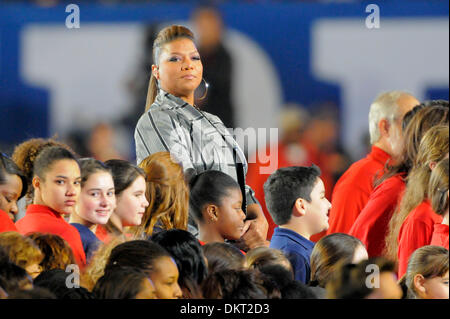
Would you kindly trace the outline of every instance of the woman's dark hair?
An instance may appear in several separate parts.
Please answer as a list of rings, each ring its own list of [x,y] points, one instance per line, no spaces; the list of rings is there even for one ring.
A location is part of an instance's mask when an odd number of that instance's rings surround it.
[[[449,109],[448,102],[439,100],[440,101],[431,101],[418,105],[404,115],[402,126],[403,126],[402,149],[400,153],[399,159],[397,159],[396,164],[392,165],[389,160],[385,165],[383,173],[375,177],[374,182],[374,186],[377,186],[387,179],[397,174],[402,173],[408,174],[412,168],[417,155],[421,139],[430,128],[440,125],[449,125]]]
[[[33,176],[37,176],[43,179],[46,173],[55,162],[61,160],[72,160],[76,162],[79,167],[79,164],[77,159],[74,154],[65,148],[56,146],[52,146],[44,149],[41,151],[34,162],[33,169]]]
[[[187,231],[179,229],[162,230],[151,237],[152,241],[155,242],[163,247],[169,252],[176,262],[179,272],[179,277],[178,282],[185,298],[200,298],[201,294],[200,286],[207,275],[208,270],[206,266],[203,252],[200,243],[192,234]]]
[[[294,280],[282,288],[281,291],[282,299],[318,299],[314,292],[311,289],[311,288],[302,283],[302,282]]]
[[[51,269],[53,270],[44,271],[38,276],[34,280],[34,286],[45,288],[51,292],[59,299],[93,299],[93,295],[85,288],[81,286],[79,287],[73,286],[75,287],[70,288],[67,286],[67,282],[70,282],[71,278],[67,278],[73,274],[61,269]]]
[[[238,248],[228,243],[220,242],[215,242],[213,243],[209,243],[202,246],[203,253],[206,258],[208,262],[208,272],[212,273],[224,270],[243,270],[246,258],[245,257]]]
[[[16,175],[21,179],[22,183],[22,191],[20,195],[19,194],[19,198],[23,197],[27,192],[28,183],[25,175],[20,169],[14,161],[4,153],[0,152],[0,184],[4,184],[6,181],[6,175],[8,174],[12,175]]]
[[[353,257],[357,248],[360,246],[364,247],[364,245],[358,238],[342,233],[334,233],[321,238],[315,245],[310,257],[311,269],[311,287],[316,285],[325,288],[326,285],[335,271],[339,262],[352,263]]]
[[[111,267],[97,282],[92,292],[96,299],[135,299],[137,295],[140,291],[144,280],[149,280],[147,275],[141,270],[131,267],[119,267]]]
[[[108,173],[112,175],[111,168],[102,162],[93,158],[83,158],[79,160],[79,161],[81,172],[81,187],[83,187],[86,182],[92,174],[99,172],[104,172]]]
[[[190,189],[189,202],[189,206],[190,214],[198,221],[203,221],[202,210],[206,204],[214,204],[220,206],[224,197],[228,197],[230,189],[240,189],[239,184],[230,176],[220,171],[214,170],[210,170],[199,174],[191,179],[189,185]]]
[[[105,162],[106,166],[110,168],[113,177],[115,189],[115,195],[118,196],[126,189],[141,175],[145,180],[146,176],[145,173],[142,169],[135,165],[125,160],[116,159],[112,159]]]
[[[112,250],[106,265],[105,268],[105,273],[109,271],[110,268],[119,266],[122,267],[127,266],[137,268],[144,271],[146,274],[150,275],[154,270],[154,265],[155,261],[162,257],[171,257],[171,255],[162,247],[158,244],[147,240],[133,240],[118,245]]]
[[[210,274],[203,283],[203,294],[206,299],[267,299],[267,292],[264,288],[262,279],[259,272],[252,270],[225,270]]]
[[[57,299],[57,297],[51,292],[48,289],[40,287],[33,287],[32,289],[26,290],[18,290],[14,291],[8,295],[8,299]]]

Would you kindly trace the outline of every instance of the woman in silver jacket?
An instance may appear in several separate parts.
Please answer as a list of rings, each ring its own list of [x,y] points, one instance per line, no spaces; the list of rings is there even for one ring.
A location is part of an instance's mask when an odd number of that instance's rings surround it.
[[[187,179],[207,170],[219,170],[233,177],[240,184],[243,195],[243,209],[247,216],[242,237],[243,247],[248,249],[269,244],[266,240],[268,225],[261,208],[250,187],[244,184],[247,171],[247,162],[241,149],[223,123],[218,117],[198,109],[194,104],[194,92],[203,80],[203,68],[200,56],[195,45],[193,33],[188,29],[182,26],[172,25],[160,31],[153,45],[153,63],[145,112],[138,121],[135,132],[136,154],[138,163],[151,154],[162,151],[169,151],[173,159],[181,164]]]

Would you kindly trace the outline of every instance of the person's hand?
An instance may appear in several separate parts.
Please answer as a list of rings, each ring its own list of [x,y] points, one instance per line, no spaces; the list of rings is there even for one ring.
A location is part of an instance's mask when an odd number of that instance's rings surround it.
[[[254,248],[264,246],[269,246],[269,242],[266,239],[267,233],[264,229],[261,224],[256,218],[252,220],[247,220],[244,225],[243,232],[241,239],[246,249],[245,250],[253,249]]]

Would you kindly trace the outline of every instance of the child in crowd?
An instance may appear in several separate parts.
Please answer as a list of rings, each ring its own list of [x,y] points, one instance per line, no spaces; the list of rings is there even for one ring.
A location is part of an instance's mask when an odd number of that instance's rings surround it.
[[[20,234],[16,232],[5,232],[0,234],[0,246],[4,248],[9,255],[9,259],[16,264],[27,271],[27,272],[33,279],[37,277],[41,272],[41,268],[40,264],[44,257],[41,251],[35,243],[29,238],[25,237]]]
[[[431,172],[437,163],[448,155],[449,149],[449,130],[448,126],[439,125],[432,128],[427,131],[421,141],[416,159],[414,165],[408,177],[405,193],[397,210],[392,217],[389,223],[389,231],[386,239],[387,251],[386,257],[395,260],[398,258],[399,267],[398,272],[400,278],[405,273],[410,255],[418,248],[430,244],[433,232],[434,224],[442,222],[442,217],[438,215],[433,211],[428,196],[428,189]]]
[[[231,244],[223,242],[212,242],[214,243],[209,243],[202,246],[202,250],[205,257],[207,261],[208,269],[208,273],[211,273],[229,269],[242,270],[246,268],[246,259],[245,255],[241,252],[239,248]]]
[[[72,265],[77,263],[74,256],[72,250],[67,242],[61,237],[57,235],[51,234],[44,234],[35,232],[37,233],[32,233],[27,236],[28,238],[32,239],[35,244],[39,247],[44,256],[40,264],[42,271],[45,271],[53,269],[59,269],[66,270],[67,266]]]
[[[27,273],[25,269],[17,265],[12,261],[11,261],[5,248],[0,245],[0,299],[6,298],[7,296],[15,291],[21,290],[32,289],[33,285],[31,276]]]
[[[397,283],[395,271],[395,263],[382,257],[377,257],[364,260],[357,264],[349,264],[344,261],[339,263],[335,272],[327,284],[326,288],[327,294],[327,299],[401,299],[402,295],[402,291],[400,287]]]
[[[76,228],[72,226],[65,221],[63,216],[68,215],[74,212],[79,195],[81,178],[79,164],[73,153],[64,148],[58,147],[47,147],[41,151],[34,162],[33,169],[33,181],[34,195],[33,204],[27,207],[26,215],[15,224],[19,232],[25,235],[36,232],[48,233],[58,235],[67,241],[71,247],[78,265],[82,268],[86,265],[86,259],[80,236]]]
[[[0,153],[0,232],[9,231],[17,231],[14,222],[15,216],[18,212],[17,200],[24,196],[27,190],[27,184],[26,177],[13,160],[3,153]]]
[[[128,266],[138,268],[145,272],[150,278],[154,285],[158,299],[177,299],[182,297],[182,292],[179,286],[178,281],[179,274],[177,266],[175,262],[167,251],[159,245],[153,242],[146,240],[133,240],[121,244],[117,246],[112,250],[105,268],[105,275],[112,267],[123,266]]]
[[[443,216],[443,221],[434,225],[434,229],[431,242],[431,245],[441,246],[449,250],[449,159],[445,158],[444,160],[440,161],[432,171],[428,192],[433,210],[436,213]]]
[[[252,249],[247,252],[246,257],[246,264],[249,269],[260,269],[263,267],[274,265],[279,265],[285,268],[293,276],[294,274],[292,266],[290,262],[281,250],[276,249],[267,247],[258,247]]]
[[[201,289],[201,285],[207,274],[208,269],[205,262],[205,255],[204,257],[199,241],[190,232],[180,229],[171,229],[158,232],[152,236],[152,241],[160,245],[167,250],[176,262],[179,273],[179,277],[178,282],[183,293],[183,298],[188,299],[202,299]]]
[[[214,242],[223,242],[226,240],[239,240],[244,231],[244,220],[246,216],[242,209],[242,193],[238,183],[230,176],[220,171],[211,170],[202,173],[194,177],[190,181],[190,193],[189,202],[190,212],[197,223],[199,228],[199,235],[198,237],[202,244]]]
[[[339,263],[343,262],[347,264],[357,264],[363,260],[368,259],[368,254],[364,246],[360,240],[352,236],[342,233],[334,233],[321,238],[315,245],[311,254],[310,260],[311,264],[311,280],[310,284],[317,296],[325,297],[325,288],[331,277],[336,272],[336,268]]]
[[[140,225],[133,227],[132,233],[137,237],[142,235],[149,238],[156,231],[173,229],[174,228],[187,230],[188,220],[189,190],[184,179],[183,169],[178,163],[173,161],[169,152],[158,152],[149,156],[142,161],[138,166],[146,173],[146,194],[149,204],[143,217]]]
[[[105,225],[108,221],[112,213],[115,208],[116,202],[114,190],[114,183],[110,169],[106,165],[99,161],[91,158],[86,158],[79,161],[81,169],[81,192],[78,200],[77,209],[71,214],[70,219],[71,224],[79,231],[83,245],[87,260],[89,262],[93,254],[100,244],[100,240],[96,237],[95,232],[98,224]]]
[[[140,225],[146,208],[149,204],[146,195],[146,176],[143,170],[127,161],[116,159],[105,161],[106,166],[110,168],[113,177],[116,201],[116,207],[106,225],[97,225],[96,234],[99,239],[104,242],[110,241],[113,237],[118,236],[127,232],[126,227]]]
[[[416,250],[410,257],[407,270],[405,274],[399,282],[406,290],[406,299],[449,299],[449,253],[447,249],[437,246],[427,245]]]
[[[136,268],[130,267],[112,267],[108,272],[103,275],[97,282],[92,292],[96,299],[156,299],[156,289],[146,273]]]
[[[326,199],[324,185],[320,177],[321,171],[315,164],[310,167],[288,167],[279,169],[269,176],[264,185],[264,191],[267,208],[277,226],[271,240],[270,247],[283,251],[293,266],[295,279],[308,284],[310,277],[310,256],[315,244],[309,239],[313,235],[319,233],[328,228],[328,214],[332,204]]]

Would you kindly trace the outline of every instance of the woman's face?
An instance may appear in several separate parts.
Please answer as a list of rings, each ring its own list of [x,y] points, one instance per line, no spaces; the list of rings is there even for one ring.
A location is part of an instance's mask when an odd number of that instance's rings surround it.
[[[244,225],[245,214],[242,209],[242,194],[239,188],[233,188],[228,190],[228,196],[223,198],[221,204],[218,208],[218,213],[217,228],[219,232],[225,239],[236,240],[241,237]]]
[[[14,215],[18,213],[17,202],[22,191],[23,186],[20,177],[14,174],[5,174],[5,182],[2,184],[0,184],[0,210],[6,212],[10,218],[14,221]]]
[[[78,215],[83,219],[91,224],[106,224],[115,208],[116,204],[114,189],[114,182],[110,173],[100,171],[90,175],[82,188],[78,204],[79,204]]]
[[[158,299],[177,299],[182,297],[182,293],[180,288],[178,284],[178,280],[179,274],[178,269],[174,261],[170,257],[164,256],[159,258],[155,261],[153,266],[154,270],[150,276],[153,283],[155,287]]]
[[[62,159],[54,162],[45,174],[43,179],[36,177],[33,180],[33,185],[39,195],[35,194],[35,200],[36,204],[44,205],[49,207],[61,214],[69,214],[74,213],[81,189],[80,185],[81,181],[80,170],[77,162],[70,159]],[[36,198],[37,195],[40,198]]]
[[[154,75],[159,82],[161,88],[167,92],[179,97],[188,97],[193,96],[195,90],[201,83],[203,76],[203,67],[199,53],[193,41],[186,38],[180,38],[166,44],[162,48],[158,63],[160,64],[152,66],[152,71]]]
[[[126,189],[116,198],[117,206],[114,212],[121,219],[123,227],[130,226],[136,226],[141,224],[142,218],[145,212],[145,208],[149,205],[149,203],[145,195],[146,188],[146,184],[145,180],[142,176],[138,176],[132,184]]]

